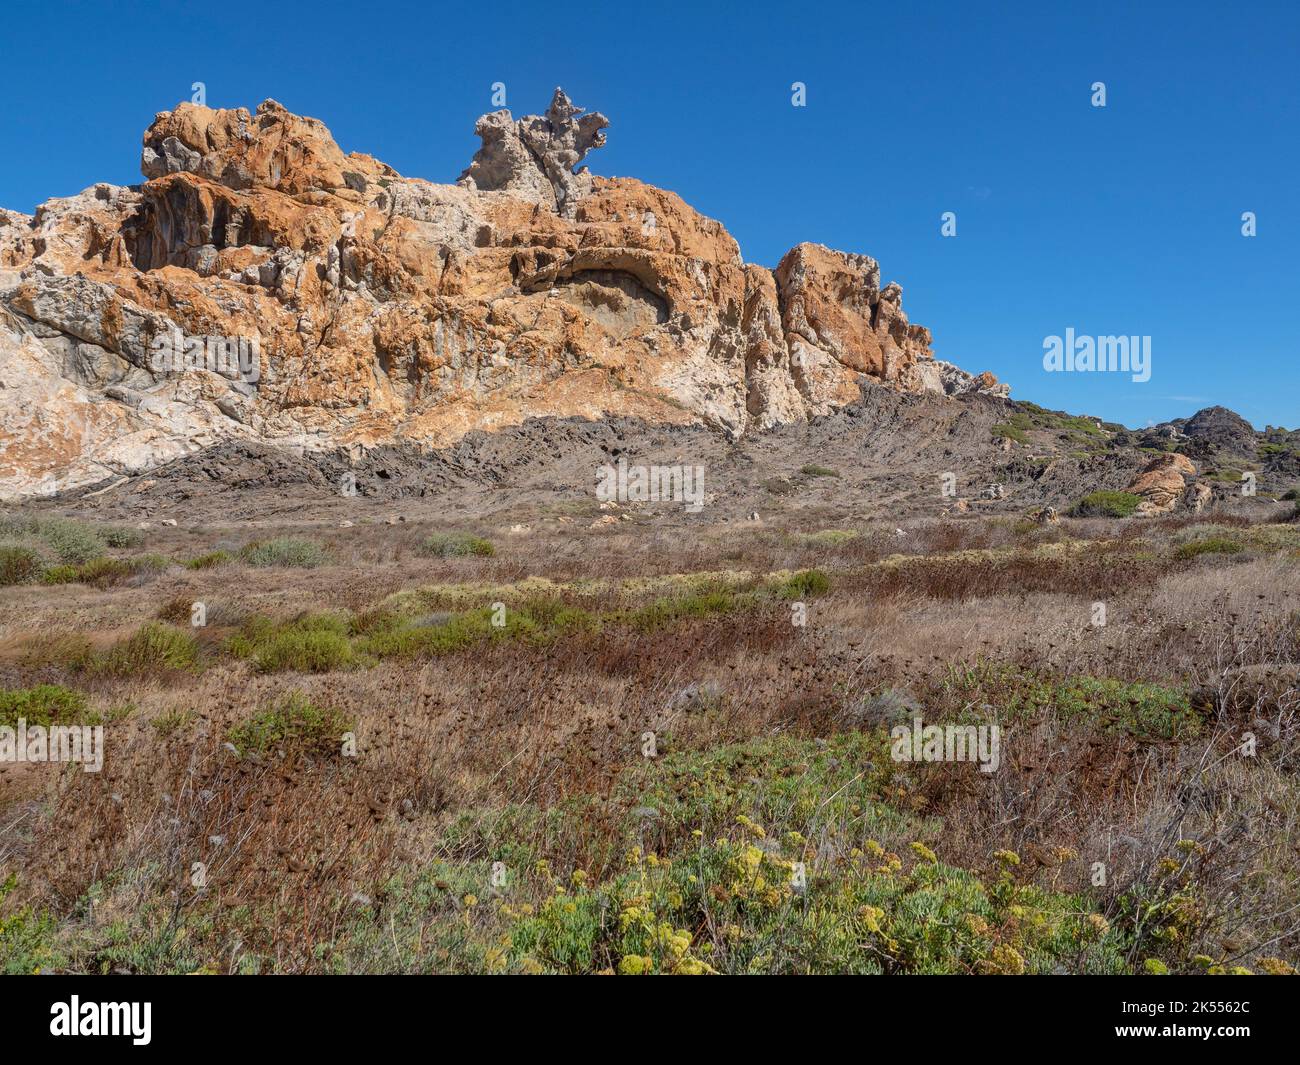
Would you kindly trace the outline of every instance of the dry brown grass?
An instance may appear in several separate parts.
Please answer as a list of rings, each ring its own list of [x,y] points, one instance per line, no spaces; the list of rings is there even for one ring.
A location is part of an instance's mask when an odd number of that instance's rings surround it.
[[[1192,741],[1161,743],[1068,727],[1050,717],[1010,726],[1005,769],[988,777],[969,765],[919,765],[907,771],[899,805],[942,822],[946,861],[982,869],[1001,846],[1027,856],[1018,876],[1061,890],[1087,890],[1092,861],[1109,863],[1101,899],[1116,922],[1133,893],[1165,890],[1158,863],[1181,838],[1198,842],[1187,863],[1198,879],[1203,933],[1219,958],[1258,950],[1294,959],[1297,952],[1295,860],[1300,802],[1295,691],[1265,680],[1299,660],[1300,563],[1279,552],[1179,562],[1166,547],[1180,523],[1076,523],[1046,531],[982,522],[945,522],[904,531],[862,529],[854,537],[823,539],[760,527],[694,536],[554,530],[517,538],[495,535],[497,556],[429,560],[417,554],[422,527],[321,533],[333,563],[313,570],[255,570],[238,562],[207,570],[169,570],[145,586],[7,589],[0,603],[0,687],[60,682],[87,691],[97,709],[135,708],[108,726],[109,757],[102,774],[0,767],[0,880],[16,872],[20,888],[7,904],[35,903],[90,940],[109,915],[172,929],[184,926],[218,969],[236,970],[240,954],[257,954],[279,971],[312,971],[355,911],[354,895],[379,896],[392,874],[438,861],[487,859],[470,832],[449,853],[444,830],[457,817],[495,818],[511,802],[548,807],[574,794],[606,798],[618,773],[638,761],[641,734],[655,731],[661,752],[704,749],[779,732],[815,737],[885,723],[861,716],[864,701],[886,690],[904,691],[933,718],[961,712],[943,683],[952,665],[984,660],[1066,676],[1093,675],[1205,690],[1204,732]],[[758,574],[815,566],[830,574],[831,594],[810,602],[807,629],[792,626],[789,605],[778,601],[643,632],[617,623],[548,643],[494,641],[438,658],[317,675],[258,674],[221,650],[243,618],[337,608],[360,615],[400,590],[447,584],[506,585],[536,574],[561,582],[739,569]],[[208,603],[211,626],[199,633],[208,668],[192,675],[165,678],[84,676],[53,655],[33,660],[31,648],[57,634],[83,634],[100,650],[154,617],[185,625],[192,601]],[[231,728],[295,689],[354,720],[359,758],[286,750],[253,757],[225,748]],[[600,875],[610,856],[599,845],[540,836],[541,851]],[[1266,737],[1257,760],[1230,754],[1247,726]],[[593,612],[612,611],[623,599],[610,588],[578,600]],[[710,693],[695,706],[674,706],[676,695],[695,683]],[[189,883],[193,862],[207,864],[208,886],[199,892]],[[222,543],[220,530],[185,548],[192,556]],[[1107,626],[1090,624],[1095,601],[1107,603]],[[1057,847],[1076,857],[1049,861]]]

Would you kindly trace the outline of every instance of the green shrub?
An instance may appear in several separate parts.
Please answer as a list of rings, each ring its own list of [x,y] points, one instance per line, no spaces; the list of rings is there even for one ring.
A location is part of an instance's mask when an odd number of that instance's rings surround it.
[[[1059,434],[1064,433],[1073,439],[1102,437],[1102,430],[1091,417],[1082,415],[1071,415],[1056,411],[1052,411],[1027,401],[1016,401],[1020,409],[1010,419],[1011,426],[1023,430],[1034,428],[1045,429]],[[1123,427],[1115,423],[1105,423],[1105,428],[1112,432],[1123,431]]]
[[[1082,675],[1063,678],[1009,664],[987,662],[952,671],[944,686],[960,697],[964,704],[994,706],[1004,718],[1017,721],[1037,721],[1049,715],[1063,722],[1106,731],[1126,732],[1141,738],[1175,739],[1199,733],[1201,723],[1184,691],[1156,684]]]
[[[695,619],[733,612],[756,603],[756,596],[752,593],[737,592],[728,588],[706,588],[697,591],[675,596],[661,597],[646,605],[627,612],[623,617],[632,627],[647,632],[662,628],[687,619]]]
[[[42,571],[51,562],[78,567],[101,557],[111,541],[122,542],[122,530],[110,529],[105,532],[87,523],[56,517],[14,517],[0,518],[0,538],[10,541],[6,548],[0,548],[0,584],[20,582],[16,580],[5,581],[5,571],[9,567],[25,581],[38,579],[41,575],[31,570],[33,555],[42,562]]]
[[[193,570],[203,570],[213,568],[234,561],[234,557],[229,552],[222,550],[214,550],[188,560],[184,563],[186,568]]]
[[[172,735],[195,718],[195,714],[191,710],[180,708],[172,708],[161,713],[150,720],[149,724],[164,738]]]
[[[543,641],[574,631],[595,631],[600,625],[600,619],[580,607],[572,606],[555,597],[534,596],[504,611],[502,626],[492,624],[497,616],[493,608],[488,607],[442,616],[434,620],[413,618],[391,613],[373,612],[354,619],[353,630],[359,637],[357,647],[360,653],[382,659],[430,657],[457,652],[485,640],[527,639],[533,641]]]
[[[858,531],[832,528],[828,528],[809,533],[795,533],[792,537],[796,542],[806,546],[825,547],[835,547],[857,539],[862,535]]]
[[[120,549],[138,547],[143,543],[143,535],[139,530],[123,527],[108,527],[101,533],[105,542],[109,547]]]
[[[28,905],[15,909],[11,907],[0,919],[0,975],[30,975],[60,969],[65,961],[56,946],[58,923],[53,914],[33,911]],[[8,879],[0,884],[0,905],[17,885],[17,874],[11,874]]]
[[[112,705],[105,709],[101,716],[105,724],[125,720],[133,715],[139,709],[134,703],[126,702]]]
[[[476,625],[458,621],[457,623],[432,626],[403,625],[370,634],[360,641],[359,646],[362,652],[380,659],[393,658],[401,659],[431,657],[462,650],[487,637],[490,628],[485,625]]]
[[[314,568],[324,564],[327,560],[326,553],[319,545],[311,541],[295,538],[283,537],[250,544],[240,554],[248,564],[258,567],[277,567]]]
[[[194,637],[189,633],[158,622],[149,622],[102,655],[96,657],[89,663],[93,672],[119,677],[146,675],[161,672],[198,669],[199,663],[199,647]]]
[[[0,586],[9,586],[30,583],[41,577],[44,564],[38,553],[30,548],[20,544],[0,544]]]
[[[87,707],[86,697],[83,693],[57,685],[41,684],[30,688],[0,691],[0,725],[13,727],[21,717],[30,726],[48,726],[56,723],[79,722],[84,718]]]
[[[495,548],[490,540],[463,533],[433,533],[426,537],[420,546],[420,553],[426,556],[440,558],[470,556],[494,556]]]
[[[353,723],[337,708],[319,706],[301,692],[294,691],[287,694],[232,729],[227,738],[241,753],[264,752],[273,748],[294,747],[317,750],[322,753],[338,750],[343,734],[352,730]]]
[[[75,580],[81,583],[92,584],[104,587],[121,582],[131,576],[134,571],[131,565],[122,560],[102,557],[90,561],[78,567]]]
[[[62,563],[81,564],[102,554],[107,545],[94,527],[74,520],[59,518],[30,518],[26,519],[10,519],[4,523],[4,532],[37,540],[48,546]]]
[[[77,522],[54,519],[43,522],[40,531],[40,536],[55,552],[61,561],[69,563],[84,563],[100,555],[106,546],[104,542],[93,528]]]
[[[347,638],[336,633],[321,631],[291,631],[280,632],[259,648],[254,657],[256,668],[263,672],[293,671],[306,672],[326,672],[352,667],[355,658],[352,647]]]
[[[1223,483],[1235,484],[1240,482],[1243,471],[1230,467],[1221,469],[1208,469],[1204,471],[1203,476],[1208,479]]]
[[[1224,536],[1212,536],[1182,544],[1175,552],[1175,557],[1179,559],[1190,559],[1205,554],[1235,554],[1244,551],[1244,545],[1238,541]]]
[[[1019,882],[1016,854],[1001,852],[987,873],[948,865],[927,844],[943,827],[885,802],[895,770],[882,737],[851,731],[816,740],[779,735],[706,751],[671,752],[622,771],[608,797],[574,795],[546,806],[512,803],[486,819],[478,809],[453,821],[442,844],[445,853],[500,855],[512,870],[508,899],[496,906],[477,905],[488,862],[437,862],[388,883],[382,916],[364,912],[345,938],[344,951],[373,955],[385,938],[420,942],[406,964],[439,971],[591,973],[981,973],[1118,972],[1124,969],[1125,934],[1099,915],[1093,899]],[[453,944],[432,930],[457,921],[467,930]],[[806,889],[798,891],[790,877],[796,862],[805,863]],[[583,854],[584,868],[570,871],[569,854]],[[653,845],[645,847],[648,811]]]
[[[72,583],[81,583],[103,588],[118,584],[137,574],[145,573],[156,574],[171,565],[171,560],[159,554],[147,554],[127,559],[117,559],[101,556],[80,565],[58,565],[50,567],[41,576],[42,583],[53,585]]]
[[[823,594],[830,590],[830,580],[823,571],[816,569],[798,571],[783,582],[777,589],[778,597],[789,600],[801,600]]]
[[[568,631],[596,629],[600,619],[579,608],[539,595],[506,610],[500,626],[493,624],[497,615],[491,606],[422,618],[389,609],[374,610],[355,616],[328,612],[306,615],[284,622],[263,617],[251,618],[225,646],[234,656],[252,661],[259,671],[325,672],[373,665],[375,659],[432,657],[464,650],[481,641],[509,639],[544,640]]]
[[[489,607],[453,615],[434,624],[424,624],[408,619],[366,637],[360,645],[362,652],[381,658],[431,657],[463,650],[481,641],[536,634],[536,624],[520,610],[506,610],[504,627],[492,626],[493,612]]]
[[[1123,518],[1130,517],[1136,510],[1142,501],[1140,496],[1131,493],[1119,491],[1096,491],[1085,496],[1077,502],[1071,512],[1075,517],[1102,517]]]
[[[643,631],[651,631],[684,621],[759,608],[772,597],[788,600],[800,600],[823,594],[830,589],[830,580],[822,570],[812,569],[797,572],[779,581],[768,580],[752,591],[718,585],[708,585],[677,595],[660,597],[645,605],[617,614],[615,618]]]
[[[839,477],[840,473],[835,469],[813,464],[802,466],[799,472],[803,475],[809,477]]]
[[[570,605],[560,598],[542,595],[536,595],[525,599],[516,612],[529,621],[540,631],[548,635],[576,631],[594,631],[600,627],[600,619],[582,607]]]
[[[1029,439],[1024,429],[1009,423],[998,423],[993,426],[991,432],[994,437],[1009,439],[1023,445],[1028,444]]]
[[[348,637],[348,624],[345,617],[331,612],[306,615],[286,622],[278,622],[262,617],[252,619],[245,623],[240,633],[229,641],[228,649],[238,657],[250,659],[259,672],[295,671],[316,673],[352,667],[357,664],[355,651]]]

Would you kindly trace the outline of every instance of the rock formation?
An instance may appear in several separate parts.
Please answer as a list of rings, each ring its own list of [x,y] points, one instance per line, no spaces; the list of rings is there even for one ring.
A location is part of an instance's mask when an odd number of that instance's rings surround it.
[[[578,200],[592,193],[595,183],[587,168],[574,169],[592,148],[603,147],[608,120],[599,112],[577,117],[584,109],[575,107],[559,87],[545,116],[526,116],[516,123],[507,109],[481,116],[474,130],[484,143],[457,183],[464,187],[486,191],[507,191],[554,210],[567,220],[574,217]]]
[[[1152,516],[1170,511],[1183,499],[1188,489],[1186,478],[1197,474],[1195,464],[1181,453],[1170,452],[1157,456],[1135,477],[1126,490],[1140,497],[1141,501],[1135,513],[1139,516]],[[1198,493],[1188,493],[1189,506],[1191,500],[1201,498]],[[1204,501],[1195,510],[1204,506]]]
[[[630,179],[605,179],[574,168],[604,142],[605,116],[583,113],[558,89],[546,114],[514,120],[503,110],[478,120],[482,146],[456,186],[405,178],[369,155],[343,153],[324,125],[266,100],[254,113],[184,104],[157,115],[144,136],[139,187],[94,186],[75,196],[47,201],[32,216],[0,211],[0,498],[50,493],[141,470],[225,439],[242,436],[296,449],[404,444],[445,447],[471,431],[521,423],[531,417],[633,415],[652,422],[705,423],[733,437],[829,412],[873,383],[907,391],[1006,393],[1005,386],[932,359],[930,332],[907,321],[898,284],[884,284],[875,260],[801,243],[773,270],[744,262],[735,239],[673,194]]]
[[[1187,439],[1206,445],[1214,449],[1238,453],[1250,453],[1254,451],[1257,443],[1257,435],[1249,422],[1233,411],[1221,406],[1213,406],[1199,411],[1179,425],[1182,433]]]
[[[1209,485],[1202,483],[1187,485],[1182,501],[1183,506],[1194,513],[1201,513],[1213,504],[1213,491]]]

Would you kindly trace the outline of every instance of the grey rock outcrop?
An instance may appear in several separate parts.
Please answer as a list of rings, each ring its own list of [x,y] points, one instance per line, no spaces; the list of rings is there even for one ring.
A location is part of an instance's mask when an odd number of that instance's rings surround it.
[[[920,364],[920,370],[926,389],[952,396],[975,393],[1007,398],[1010,393],[1010,385],[998,381],[988,374],[972,374],[949,362],[936,359]]]
[[[457,184],[481,191],[505,191],[548,207],[566,218],[574,218],[576,201],[592,191],[592,178],[586,167],[574,170],[590,150],[604,146],[608,119],[598,112],[585,114],[557,87],[546,115],[528,115],[514,121],[508,109],[482,115],[475,128],[483,143]]]

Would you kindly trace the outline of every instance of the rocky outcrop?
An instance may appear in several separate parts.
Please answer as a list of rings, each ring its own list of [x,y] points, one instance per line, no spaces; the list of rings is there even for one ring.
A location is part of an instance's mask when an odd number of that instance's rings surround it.
[[[844,255],[820,245],[802,243],[790,251],[776,268],[776,282],[782,298],[781,325],[794,367],[807,377],[841,366],[891,384],[906,381],[920,359],[931,357],[929,331],[909,324],[901,308],[902,289],[894,283],[881,290],[879,263],[865,255]]]
[[[1210,507],[1213,503],[1213,491],[1209,485],[1202,483],[1197,483],[1186,486],[1182,502],[1184,507],[1194,513],[1201,513]]]
[[[1180,423],[1174,423],[1188,441],[1184,450],[1195,458],[1208,459],[1219,457],[1235,457],[1254,458],[1257,444],[1257,435],[1250,423],[1234,412],[1222,406],[1215,406],[1200,410],[1190,418]]]
[[[1187,477],[1196,475],[1197,471],[1194,463],[1182,454],[1171,452],[1157,456],[1135,477],[1126,490],[1142,499],[1135,513],[1141,516],[1151,516],[1168,512],[1174,508],[1184,496],[1187,490]]]
[[[605,140],[606,118],[581,112],[558,89],[546,114],[514,119],[504,110],[479,119],[480,150],[455,186],[407,178],[366,154],[342,152],[324,125],[267,100],[254,111],[186,105],[157,115],[142,139],[143,185],[125,188],[104,184],[41,205],[34,216],[0,211],[0,495],[10,497],[66,489],[121,473],[134,473],[224,439],[245,438],[293,448],[445,447],[473,430],[493,430],[537,417],[636,417],[651,423],[704,424],[732,437],[831,412],[874,384],[911,392],[1006,394],[989,375],[972,376],[933,358],[929,331],[907,321],[898,284],[884,284],[874,259],[799,244],[772,270],[744,262],[735,239],[672,193],[629,179],[605,179],[575,167]]]
[[[1007,399],[1010,393],[1010,386],[999,382],[993,374],[987,371],[977,374],[968,373],[951,363],[935,359],[918,363],[918,370],[926,391],[940,392],[952,396],[978,393]]]
[[[566,94],[557,87],[546,114],[513,120],[508,109],[481,116],[475,129],[483,144],[457,184],[484,191],[507,191],[557,211],[564,218],[573,218],[578,200],[591,193],[595,182],[586,167],[574,170],[591,149],[603,147],[608,120],[598,112],[582,115],[584,109],[573,105]]]

